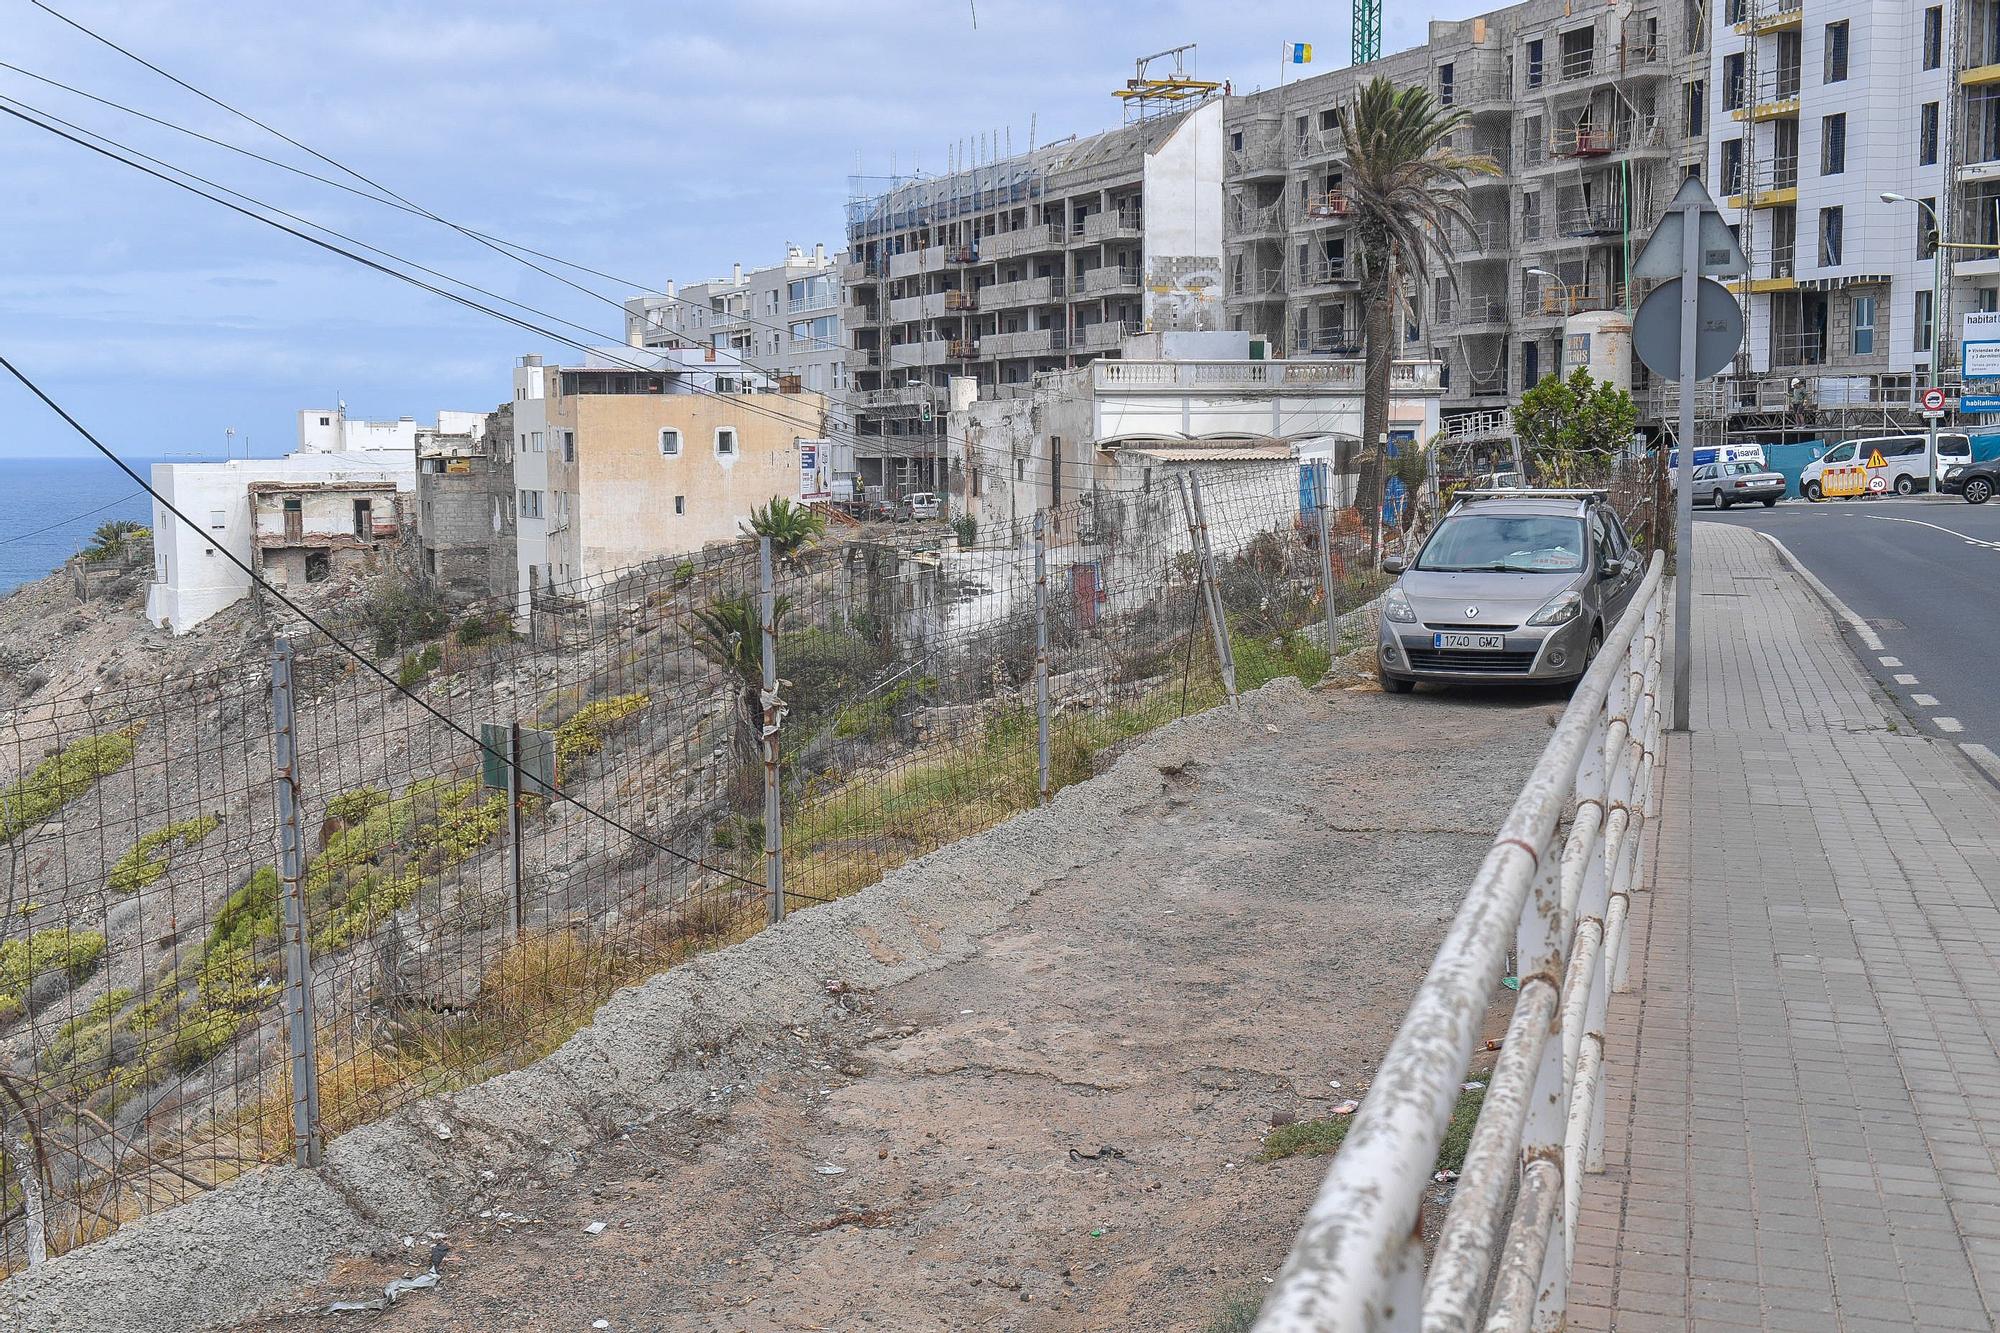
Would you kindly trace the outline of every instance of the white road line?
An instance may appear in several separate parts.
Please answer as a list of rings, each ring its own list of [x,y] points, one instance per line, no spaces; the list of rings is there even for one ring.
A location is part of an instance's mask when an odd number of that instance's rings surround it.
[[[1832,611],[1847,623],[1868,650],[1880,654],[1885,646],[1879,636],[1794,555],[1781,541],[1767,532],[1760,532],[1760,536],[1771,543],[1798,576],[1806,582]]]
[[[1991,748],[1983,744],[1969,743],[1960,743],[1960,749],[1970,758],[1996,780],[2000,780],[2000,754],[1996,754]]]
[[[1920,707],[1928,708],[1937,707],[1939,703],[1937,698],[1931,695],[1923,693],[1912,693],[1911,698],[1913,703]]]
[[[1898,522],[1921,526],[1955,537],[1970,545],[2000,552],[2000,542],[1980,539],[1953,529],[1919,520],[1881,515],[1865,515],[1865,517],[1880,521]]]
[[[1958,733],[1963,730],[1963,726],[1957,719],[1949,717],[1936,717],[1932,719],[1941,732],[1949,733]]]
[[[1888,668],[1899,668],[1904,665],[1900,658],[1892,656],[1881,656],[1878,660],[1883,667]]]
[[[1899,673],[1894,676],[1894,680],[1901,685],[1908,686],[1915,685],[1919,683],[1918,677],[1912,674],[1904,673]]]

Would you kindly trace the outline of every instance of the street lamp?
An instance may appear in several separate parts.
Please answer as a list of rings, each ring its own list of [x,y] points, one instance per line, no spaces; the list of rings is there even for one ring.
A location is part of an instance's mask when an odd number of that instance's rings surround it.
[[[1930,349],[1929,386],[1936,389],[1939,385],[1944,330],[1942,326],[1943,260],[1946,247],[1943,236],[1941,222],[1933,205],[1921,199],[1915,199],[1896,192],[1880,193],[1880,200],[1886,204],[1913,203],[1929,214],[1934,235],[1933,260],[1932,345]],[[1937,416],[1927,414],[1927,488],[1932,494],[1938,491]]]
[[[1536,266],[1529,266],[1524,270],[1524,274],[1542,277],[1551,280],[1562,290],[1565,307],[1570,304],[1569,296],[1572,288],[1558,273]]]

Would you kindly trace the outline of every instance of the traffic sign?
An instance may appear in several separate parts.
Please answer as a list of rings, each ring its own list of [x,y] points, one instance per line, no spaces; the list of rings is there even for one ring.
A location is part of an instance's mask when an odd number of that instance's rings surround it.
[[[1880,494],[1886,492],[1886,479],[1878,475],[1870,478],[1868,485],[1868,491],[1872,494]]]
[[[1886,466],[1886,461],[1878,448],[1872,452],[1866,465],[1871,468],[1881,468]]]
[[[1943,389],[1931,387],[1924,390],[1920,399],[1921,407],[1928,413],[1940,413],[1944,410],[1946,403],[1946,397]]]
[[[1748,265],[1737,240],[1699,180],[1691,175],[1685,181],[1631,269],[1632,276],[1650,278],[1675,278],[1683,272],[1683,210],[1699,210],[1698,239],[1698,272],[1703,276],[1740,276],[1748,272]]]
[[[1680,380],[1681,310],[1681,280],[1676,278],[1661,285],[1642,302],[1633,324],[1633,348],[1645,365],[1655,374],[1667,380]],[[1698,284],[1694,366],[1696,380],[1711,377],[1726,368],[1742,344],[1744,329],[1741,309],[1734,297],[1722,285],[1703,277]]]

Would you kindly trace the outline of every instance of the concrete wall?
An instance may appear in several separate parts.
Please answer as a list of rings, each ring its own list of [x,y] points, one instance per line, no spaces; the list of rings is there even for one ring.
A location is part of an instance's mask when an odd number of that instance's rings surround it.
[[[513,405],[511,401],[489,416],[482,416],[475,432],[418,432],[416,502],[420,569],[454,601],[503,597],[512,593],[516,578],[514,473],[513,468]]]
[[[1223,102],[1217,99],[1191,112],[1165,141],[1145,155],[1143,183],[1143,309],[1145,330],[1214,330],[1224,328],[1222,167],[1223,163]]]

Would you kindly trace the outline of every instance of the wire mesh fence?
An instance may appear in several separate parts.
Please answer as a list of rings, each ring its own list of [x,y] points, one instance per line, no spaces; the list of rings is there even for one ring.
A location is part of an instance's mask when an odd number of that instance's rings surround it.
[[[324,1139],[424,1095],[479,1080],[553,1050],[613,992],[699,950],[747,937],[777,913],[835,900],[934,848],[989,827],[1099,769],[1124,741],[1281,675],[1321,677],[1336,615],[1367,605],[1383,585],[1361,517],[1325,476],[1291,462],[1202,471],[1159,469],[1137,490],[1099,490],[966,550],[954,542],[831,541],[774,554],[770,640],[778,686],[767,693],[758,547],[747,542],[610,573],[532,606],[478,605],[450,615],[399,584],[313,626],[277,610],[271,629],[291,650],[163,686],[115,688],[18,710],[0,726],[0,1043],[0,1269],[64,1251],[271,1160],[310,1160]],[[297,864],[280,857],[293,783]],[[762,751],[775,720],[775,765]]]

